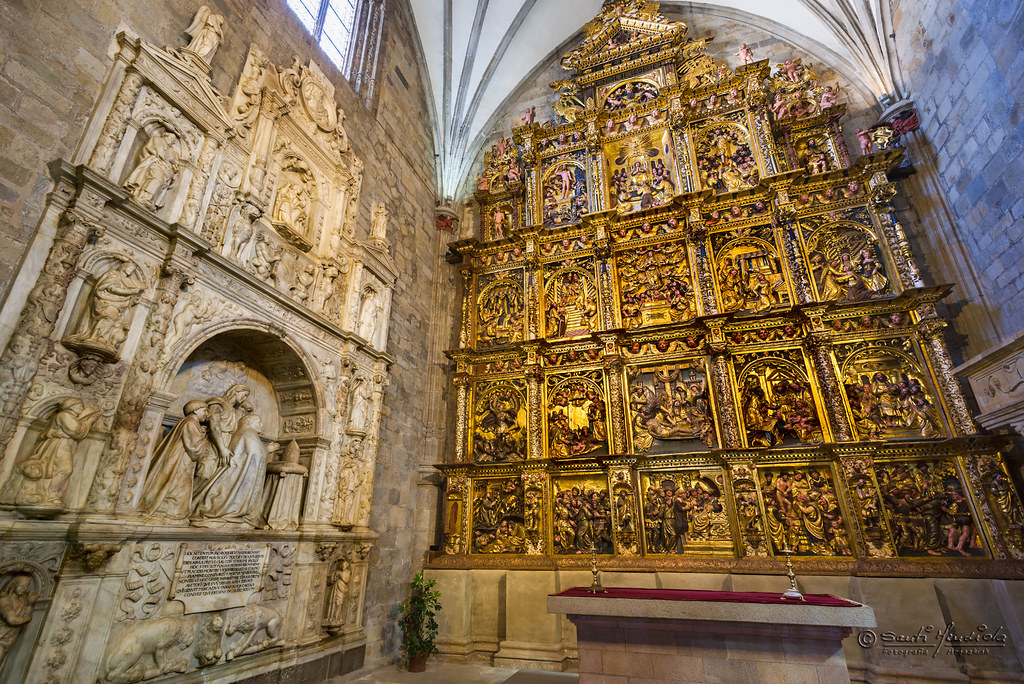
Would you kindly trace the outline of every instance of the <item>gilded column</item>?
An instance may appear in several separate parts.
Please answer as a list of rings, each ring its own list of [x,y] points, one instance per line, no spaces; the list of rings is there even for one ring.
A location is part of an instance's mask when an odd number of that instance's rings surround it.
[[[736,406],[732,391],[728,368],[728,354],[721,326],[725,321],[713,321],[710,327],[707,343],[707,347],[711,354],[711,382],[717,401],[722,429],[724,448],[740,448],[742,444],[740,433],[740,428],[737,418]]]
[[[881,227],[904,288],[922,287],[924,284],[919,270],[913,257],[909,242],[901,224],[897,221],[890,201],[896,192],[895,187],[886,181],[884,173],[879,172],[871,180],[872,193],[870,206]]]
[[[832,345],[831,341],[825,333],[818,332],[811,335],[807,340],[807,347],[810,353],[822,396],[827,405],[828,412],[836,441],[853,441],[854,437],[842,398],[842,388],[835,372],[831,357]]]
[[[615,305],[615,294],[611,262],[609,258],[609,247],[603,223],[597,226],[598,238],[595,250],[599,279],[599,293],[602,329],[607,330],[615,327],[615,319],[614,315]]]
[[[468,376],[459,374],[454,380],[457,389],[455,451],[455,462],[464,462],[468,461],[467,446],[468,441],[469,401],[469,390],[470,380]]]
[[[628,448],[626,437],[626,404],[622,389],[622,383],[624,362],[621,356],[614,335],[601,335],[603,346],[603,363],[607,379],[609,393],[608,408],[611,414],[612,435],[611,450],[613,454],[625,454]]]
[[[713,277],[708,262],[706,242],[707,234],[706,230],[697,226],[700,219],[700,213],[697,208],[693,208],[689,217],[690,239],[694,245],[692,252],[694,254],[699,288],[703,302],[705,314],[710,315],[718,314],[719,310],[714,288]]]
[[[938,381],[938,388],[950,412],[951,424],[957,435],[973,435],[978,433],[978,428],[967,406],[954,371],[954,366],[942,336],[947,323],[943,320],[936,318],[930,318],[921,322],[918,328],[918,337]]]
[[[146,460],[151,450],[153,437],[157,435],[162,417],[162,409],[150,406],[154,376],[162,354],[170,318],[183,286],[189,279],[191,251],[183,249],[170,255],[165,263],[154,296],[154,303],[147,319],[145,328],[125,383],[125,387],[113,422],[111,443],[102,456],[97,471],[98,475],[88,496],[88,508],[97,511],[133,508],[137,491],[145,477]]]
[[[472,308],[471,304],[473,283],[472,272],[469,268],[463,268],[461,272],[463,283],[462,322],[461,323],[459,347],[466,348],[472,346],[471,337],[471,316]]]
[[[543,426],[544,414],[542,402],[543,391],[542,386],[544,374],[538,360],[526,370],[526,376],[528,387],[529,417],[528,455],[529,459],[543,459],[545,455],[545,446],[543,442]],[[531,356],[536,356],[534,352]]]
[[[800,257],[795,230],[792,222],[794,211],[791,205],[778,208],[773,217],[773,222],[777,237],[785,247],[785,252],[790,272],[794,282],[798,303],[805,304],[813,302],[808,276],[803,261]]]

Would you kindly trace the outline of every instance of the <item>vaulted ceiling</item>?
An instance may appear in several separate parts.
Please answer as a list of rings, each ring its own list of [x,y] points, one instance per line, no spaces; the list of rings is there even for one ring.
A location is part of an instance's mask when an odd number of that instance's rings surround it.
[[[525,78],[602,9],[603,0],[411,0],[428,71],[438,159],[439,191],[442,196],[456,194],[490,128],[489,123]],[[898,92],[900,86],[894,69],[895,59],[891,49],[888,0],[712,0],[708,2],[661,2],[663,14],[710,14],[730,17],[813,52],[836,70],[868,89],[877,97]]]

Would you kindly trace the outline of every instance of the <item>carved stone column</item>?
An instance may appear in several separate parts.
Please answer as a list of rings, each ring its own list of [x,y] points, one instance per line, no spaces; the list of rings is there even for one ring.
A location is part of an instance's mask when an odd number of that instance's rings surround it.
[[[807,341],[807,347],[810,352],[813,365],[823,397],[827,405],[828,415],[837,441],[852,441],[854,437],[841,396],[843,391],[841,384],[835,373],[831,355],[832,343],[824,333],[815,333]]]
[[[165,262],[154,296],[154,304],[149,314],[143,334],[126,380],[125,386],[114,420],[110,445],[101,457],[96,479],[89,494],[87,505],[92,511],[103,511],[133,509],[138,489],[145,477],[146,460],[153,446],[152,439],[157,435],[162,418],[162,409],[149,406],[153,388],[153,376],[158,366],[171,316],[183,286],[189,278],[191,251],[180,247]]]
[[[23,309],[6,348],[0,358],[0,447],[6,445],[14,433],[19,412],[24,402],[41,358],[47,353],[58,317],[64,307],[68,287],[74,277],[80,259],[89,238],[103,232],[97,227],[98,209],[102,207],[104,200],[100,196],[89,195],[83,190],[74,207],[65,212],[60,218],[49,253]],[[57,201],[61,188],[53,193],[51,201]]]
[[[212,171],[215,155],[220,145],[219,141],[211,137],[207,137],[204,142],[184,205],[179,223],[186,228],[198,233],[196,224],[201,214],[200,210],[203,199]]]
[[[144,81],[141,75],[130,70],[124,77],[114,103],[89,160],[89,166],[104,175],[109,174],[117,151],[126,131],[131,113]],[[119,51],[118,59],[126,59],[126,50]],[[133,53],[128,60],[129,62],[135,58]]]
[[[918,328],[918,337],[938,381],[938,388],[950,412],[951,424],[958,435],[973,435],[978,433],[978,428],[967,406],[960,386],[954,372],[954,367],[942,335],[947,323],[943,320],[936,318],[930,318],[921,322]]]

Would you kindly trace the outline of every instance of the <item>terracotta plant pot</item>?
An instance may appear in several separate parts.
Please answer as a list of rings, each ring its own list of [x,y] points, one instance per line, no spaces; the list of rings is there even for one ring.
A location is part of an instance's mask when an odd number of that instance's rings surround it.
[[[426,664],[429,653],[421,652],[411,656],[408,665],[408,672],[424,672],[426,669]]]

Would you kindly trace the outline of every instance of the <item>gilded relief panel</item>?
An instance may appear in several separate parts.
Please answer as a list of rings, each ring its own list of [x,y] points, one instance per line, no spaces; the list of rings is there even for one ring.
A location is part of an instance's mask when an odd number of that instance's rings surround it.
[[[618,285],[621,326],[629,329],[668,323],[686,322],[697,318],[699,297],[695,288],[686,241],[677,241],[651,244],[616,252],[615,261]]]
[[[613,503],[613,528],[616,554],[636,557],[640,552],[640,518],[638,512],[632,474],[630,468],[614,468],[609,473],[609,479],[611,483]]]
[[[598,86],[597,91],[598,106],[610,112],[618,112],[636,105],[644,105],[658,98],[660,91],[666,84],[666,76],[664,68],[659,68],[624,81]],[[626,41],[630,40],[627,33]]]
[[[565,476],[553,478],[553,546],[555,554],[613,554],[611,508],[607,480],[602,472],[593,475]]]
[[[607,144],[604,151],[610,181],[608,206],[617,210],[620,215],[665,204],[676,194],[675,165],[672,146],[672,136],[667,128],[657,128]]]
[[[828,434],[826,424],[818,408],[821,403],[810,380],[812,376],[802,350],[797,348],[740,353],[733,355],[737,392],[737,403],[745,446],[757,448],[818,444],[826,441]]]
[[[893,295],[893,287],[878,239],[864,208],[847,212],[847,218],[834,221],[835,214],[800,218],[800,231],[806,257],[806,263],[816,301],[857,302]]]
[[[628,397],[628,418],[632,451],[639,454],[658,454],[697,451],[718,447],[718,440],[705,362],[702,358],[653,367],[631,368],[627,371],[629,380]]]
[[[608,424],[603,371],[595,369],[564,375],[549,375],[546,379],[546,435],[549,458],[555,459],[608,453]]]
[[[541,212],[544,227],[548,228],[576,224],[584,214],[589,213],[589,207],[586,150],[579,150],[559,156],[546,162],[541,173],[542,205]]]
[[[754,148],[755,144],[749,130],[746,112],[741,110],[694,125],[691,129],[698,178],[702,189],[711,189],[717,193],[734,192],[753,187],[760,182],[761,174]]]
[[[519,477],[509,477],[496,479],[481,479],[473,481],[472,522],[472,553],[483,554],[511,554],[526,553],[526,535],[524,521],[524,495],[522,483]]]
[[[885,516],[893,532],[896,551],[900,556],[927,556],[983,557],[988,555],[961,475],[953,459],[927,461],[911,461],[875,464],[874,469],[883,499]]]
[[[576,337],[588,334],[599,327],[599,311],[597,282],[594,271],[594,257],[581,257],[556,263],[546,264],[544,272],[544,337],[551,339]]]
[[[784,466],[758,469],[767,522],[768,533],[775,555],[782,555],[788,548],[794,555],[811,556],[848,556],[853,555],[830,464]]]
[[[643,495],[644,548],[646,554],[731,554],[733,550],[731,529],[725,494],[724,471],[717,468],[698,470],[644,472],[640,475]]]
[[[526,382],[520,378],[477,383],[474,389],[475,398],[471,448],[474,461],[478,463],[494,463],[525,460],[527,452],[528,412]]]
[[[514,202],[510,199],[498,200],[483,207],[481,214],[483,228],[483,239],[487,241],[500,240],[511,236],[513,230],[520,226]]]
[[[878,484],[870,457],[844,458],[841,464],[841,473],[853,505],[853,518],[858,528],[869,556],[874,557],[891,557],[895,555],[892,540],[892,531],[885,515]]]
[[[479,294],[477,298],[477,347],[489,347],[522,341],[524,336],[525,316],[525,298],[522,270],[515,270],[481,275],[478,279],[477,286]]]
[[[774,232],[770,224],[712,233],[709,240],[712,248],[714,277],[718,295],[718,306],[721,313],[759,314],[790,305],[792,301],[791,289],[783,266]]]
[[[914,352],[916,346],[907,338],[888,338],[848,344],[838,344],[835,348],[845,398],[858,438],[863,440],[886,439],[939,439],[947,436],[944,418],[931,382]]]

